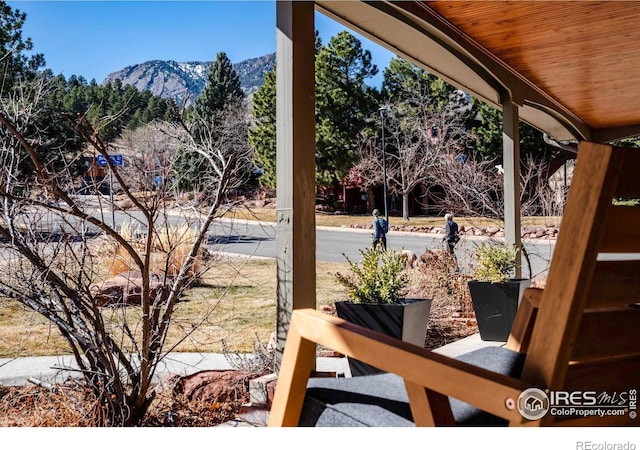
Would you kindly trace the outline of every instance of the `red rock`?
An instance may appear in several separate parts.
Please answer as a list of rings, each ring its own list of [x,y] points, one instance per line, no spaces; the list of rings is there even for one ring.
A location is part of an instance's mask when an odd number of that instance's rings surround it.
[[[189,400],[207,401],[223,403],[224,402],[234,402],[247,403],[249,400],[249,380],[258,377],[259,374],[244,371],[230,370],[205,370],[186,376],[180,378],[174,387],[174,394],[178,395],[182,395]]]
[[[140,305],[142,298],[142,275],[140,271],[128,271],[120,274],[115,277],[91,286],[90,291],[99,306],[107,306],[120,304],[127,305]],[[155,274],[151,274],[150,286],[150,298],[154,300],[156,296],[161,293],[163,286],[159,276]]]

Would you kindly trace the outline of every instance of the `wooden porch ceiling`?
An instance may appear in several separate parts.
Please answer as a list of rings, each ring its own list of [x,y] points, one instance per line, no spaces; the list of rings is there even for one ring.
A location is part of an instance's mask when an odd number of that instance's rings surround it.
[[[589,140],[602,142],[640,134],[640,1],[421,1],[413,2],[315,1],[317,9],[401,56],[438,75],[452,84],[498,107],[508,97],[521,106],[520,113],[522,119],[559,140]]]

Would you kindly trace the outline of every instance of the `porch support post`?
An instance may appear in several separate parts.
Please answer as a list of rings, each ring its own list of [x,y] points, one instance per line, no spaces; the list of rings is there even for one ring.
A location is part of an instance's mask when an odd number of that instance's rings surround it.
[[[515,276],[519,279],[522,275],[521,240],[521,215],[520,192],[520,146],[518,105],[508,98],[503,104],[503,158],[504,180],[504,211],[505,243],[509,245],[514,244],[518,250],[516,257],[517,264]]]
[[[276,119],[277,243],[277,364],[279,368],[293,309],[316,307],[316,284],[315,261],[316,250],[315,207],[315,45],[314,1],[276,1],[277,26],[276,35]]]

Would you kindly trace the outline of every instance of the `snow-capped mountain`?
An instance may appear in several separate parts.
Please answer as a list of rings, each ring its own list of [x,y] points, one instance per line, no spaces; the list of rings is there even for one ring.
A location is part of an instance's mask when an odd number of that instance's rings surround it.
[[[201,92],[205,85],[207,72],[212,62],[182,62],[154,60],[126,67],[107,76],[102,84],[119,79],[123,85],[130,85],[135,87],[140,91],[149,90],[152,94],[168,99],[174,99],[180,105],[188,95],[187,103],[191,104]],[[265,73],[275,67],[275,53],[249,59],[232,64],[240,79],[242,88],[248,96],[262,85]]]

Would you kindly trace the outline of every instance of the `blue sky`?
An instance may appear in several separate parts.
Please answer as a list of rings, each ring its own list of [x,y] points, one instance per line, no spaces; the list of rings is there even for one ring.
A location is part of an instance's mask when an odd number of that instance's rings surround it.
[[[157,59],[182,62],[214,60],[218,52],[224,51],[234,63],[245,59],[275,52],[275,1],[43,1],[36,1],[8,1],[8,5],[27,14],[22,36],[32,38],[35,52],[44,54],[47,66],[56,74],[84,76],[89,81],[94,78],[99,83],[110,73],[131,65]],[[316,25],[324,44],[345,27],[316,12]],[[362,42],[364,48],[370,50],[381,73],[393,55],[376,44],[354,33]],[[381,74],[368,83],[380,86]]]

